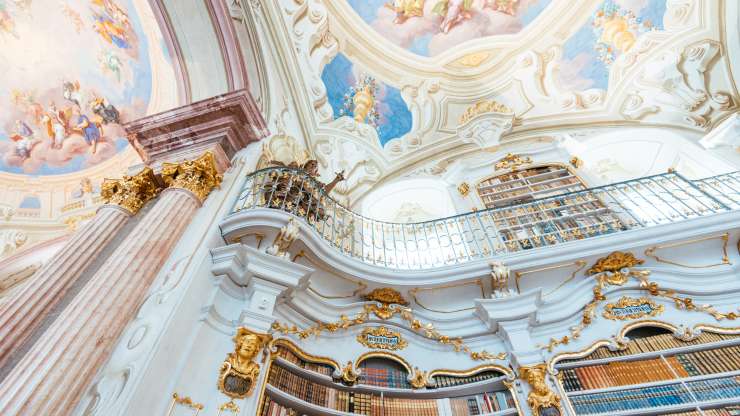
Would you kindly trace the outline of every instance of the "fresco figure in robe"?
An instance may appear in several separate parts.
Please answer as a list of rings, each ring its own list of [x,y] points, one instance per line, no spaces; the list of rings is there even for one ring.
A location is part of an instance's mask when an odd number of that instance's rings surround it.
[[[86,143],[92,147],[91,152],[95,154],[98,142],[102,136],[102,129],[100,125],[91,120],[85,115],[81,113],[79,107],[73,107],[73,119],[76,124],[74,130],[84,137]]]
[[[68,124],[70,108],[59,110],[54,102],[51,102],[47,112],[42,121],[46,128],[47,135],[51,141],[51,148],[61,148],[64,140],[69,136],[68,129]]]
[[[33,137],[34,133],[26,123],[21,120],[16,120],[15,129],[15,133],[10,136],[11,140],[15,142],[15,154],[22,159],[26,159],[30,157],[31,151],[36,142]]]

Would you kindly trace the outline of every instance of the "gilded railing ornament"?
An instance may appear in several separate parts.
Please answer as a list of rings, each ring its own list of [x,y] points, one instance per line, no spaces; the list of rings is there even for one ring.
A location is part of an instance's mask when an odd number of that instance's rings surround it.
[[[266,253],[278,257],[286,259],[290,259],[290,255],[288,251],[290,247],[298,235],[300,228],[297,222],[294,218],[291,218],[286,225],[281,228],[274,240],[272,245],[266,249]]]
[[[180,163],[163,163],[161,172],[162,178],[166,186],[172,188],[180,188],[185,189],[193,193],[202,203],[214,187],[218,187],[222,180],[222,175],[218,173],[214,155],[209,151],[204,154],[200,157],[194,160],[185,161]]]
[[[510,153],[508,153],[505,157],[498,161],[495,165],[495,171],[509,169],[515,169],[521,166],[532,163],[532,159],[529,157],[524,157]]]
[[[235,348],[234,352],[228,354],[226,360],[221,364],[218,385],[219,390],[228,396],[235,399],[241,399],[245,398],[251,394],[258,380],[260,370],[260,366],[254,360],[263,347],[273,338],[268,334],[259,334],[241,326],[233,339],[235,343]]]
[[[530,384],[531,390],[528,395],[527,402],[534,416],[562,416],[561,399],[547,386],[546,379],[547,370],[545,364],[538,364],[540,365],[520,367],[520,378]]]
[[[486,113],[491,113],[510,114],[514,112],[509,107],[494,100],[482,100],[467,108],[459,120],[459,125],[464,125],[477,116]]]
[[[136,214],[144,205],[147,202],[156,196],[159,191],[159,186],[151,168],[147,167],[134,176],[125,176],[121,179],[105,179],[101,186],[101,196],[107,204],[114,204],[126,209],[132,214]]]

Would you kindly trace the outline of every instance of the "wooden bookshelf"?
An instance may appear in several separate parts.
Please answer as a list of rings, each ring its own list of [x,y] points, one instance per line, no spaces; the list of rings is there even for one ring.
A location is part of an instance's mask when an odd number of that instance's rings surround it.
[[[604,346],[581,358],[565,360],[554,363],[558,373],[559,386],[571,409],[578,415],[620,416],[696,414],[715,415],[731,415],[740,413],[731,413],[727,408],[740,403],[740,335],[726,335],[707,332],[690,341],[684,341],[661,329],[651,329],[640,328],[642,333],[637,337],[633,337],[625,349],[620,351],[610,351]]]
[[[578,192],[586,190],[586,186],[567,167],[559,165],[545,165],[506,173],[483,180],[477,187],[478,194],[486,208],[496,208],[492,216],[503,243],[512,251],[528,249],[610,233],[626,229],[626,225],[600,200],[590,192]]]
[[[316,415],[427,416],[449,415],[454,416],[501,416],[518,414],[516,403],[508,386],[504,384],[506,376],[496,371],[486,370],[460,377],[461,381],[449,380],[455,376],[442,373],[434,377],[444,377],[451,386],[419,389],[377,386],[360,383],[350,386],[335,381],[327,371],[295,354],[290,355],[279,351],[273,354],[269,367],[263,398],[258,415],[266,414],[267,406],[280,414]],[[465,411],[461,411],[460,402],[466,403]],[[469,400],[471,404],[469,412],[467,404]],[[379,364],[374,362],[376,369]]]

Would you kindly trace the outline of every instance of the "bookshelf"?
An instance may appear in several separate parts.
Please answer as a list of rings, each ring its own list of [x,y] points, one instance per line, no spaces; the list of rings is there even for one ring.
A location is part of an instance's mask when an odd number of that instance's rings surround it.
[[[311,362],[311,355],[286,350],[285,346],[278,346],[272,354],[268,368],[266,382],[258,414],[268,416],[304,415],[313,416],[325,415],[414,416],[502,416],[518,414],[517,404],[508,386],[504,384],[506,377],[503,373],[486,369],[469,374],[461,375],[442,373],[432,376],[430,389],[412,389],[406,380],[402,384],[395,379],[408,374],[402,366],[391,360],[374,357],[361,361],[358,367],[363,371],[378,370],[369,377],[360,378],[357,384],[348,386],[333,379],[335,366],[324,363]]]
[[[588,192],[576,193],[587,189],[583,182],[564,165],[545,165],[509,172],[485,179],[477,185],[477,192],[486,208],[498,208],[491,212],[500,235],[507,248],[514,251],[532,248],[604,234],[626,229],[626,225],[594,195]]]
[[[622,416],[655,415],[740,415],[740,335],[734,335],[706,332],[689,341],[681,340],[665,329],[653,327],[641,327],[630,336],[631,340],[623,350],[611,351],[605,347],[598,348],[586,357],[556,361],[554,365],[558,372],[559,386],[571,409],[578,415],[599,415]]]

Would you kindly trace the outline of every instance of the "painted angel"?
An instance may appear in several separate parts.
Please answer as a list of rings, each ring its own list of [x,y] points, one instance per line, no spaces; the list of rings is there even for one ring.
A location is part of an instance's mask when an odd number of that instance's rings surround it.
[[[440,25],[440,31],[446,34],[456,25],[464,20],[472,17],[471,11],[473,0],[441,0],[433,7],[432,12],[444,17],[443,21]]]
[[[519,0],[485,0],[483,8],[487,8],[507,14],[512,15],[516,15],[516,10]]]
[[[114,45],[122,49],[127,49],[131,48],[126,28],[108,16],[105,16],[101,14],[95,13],[94,18],[93,29],[102,36],[101,37],[109,43]]]
[[[80,85],[78,80],[73,82],[69,81],[64,81],[62,89],[63,89],[63,97],[69,101],[70,101],[81,107],[83,100],[82,94],[80,90]]]
[[[423,17],[423,12],[425,0],[394,0],[393,3],[386,3],[385,6],[395,12],[396,16],[393,23],[401,24],[412,17]]]
[[[33,137],[33,132],[29,126],[24,122],[20,120],[16,120],[15,131],[9,138],[15,143],[15,154],[22,159],[26,159],[30,157],[32,149],[38,143]]]

